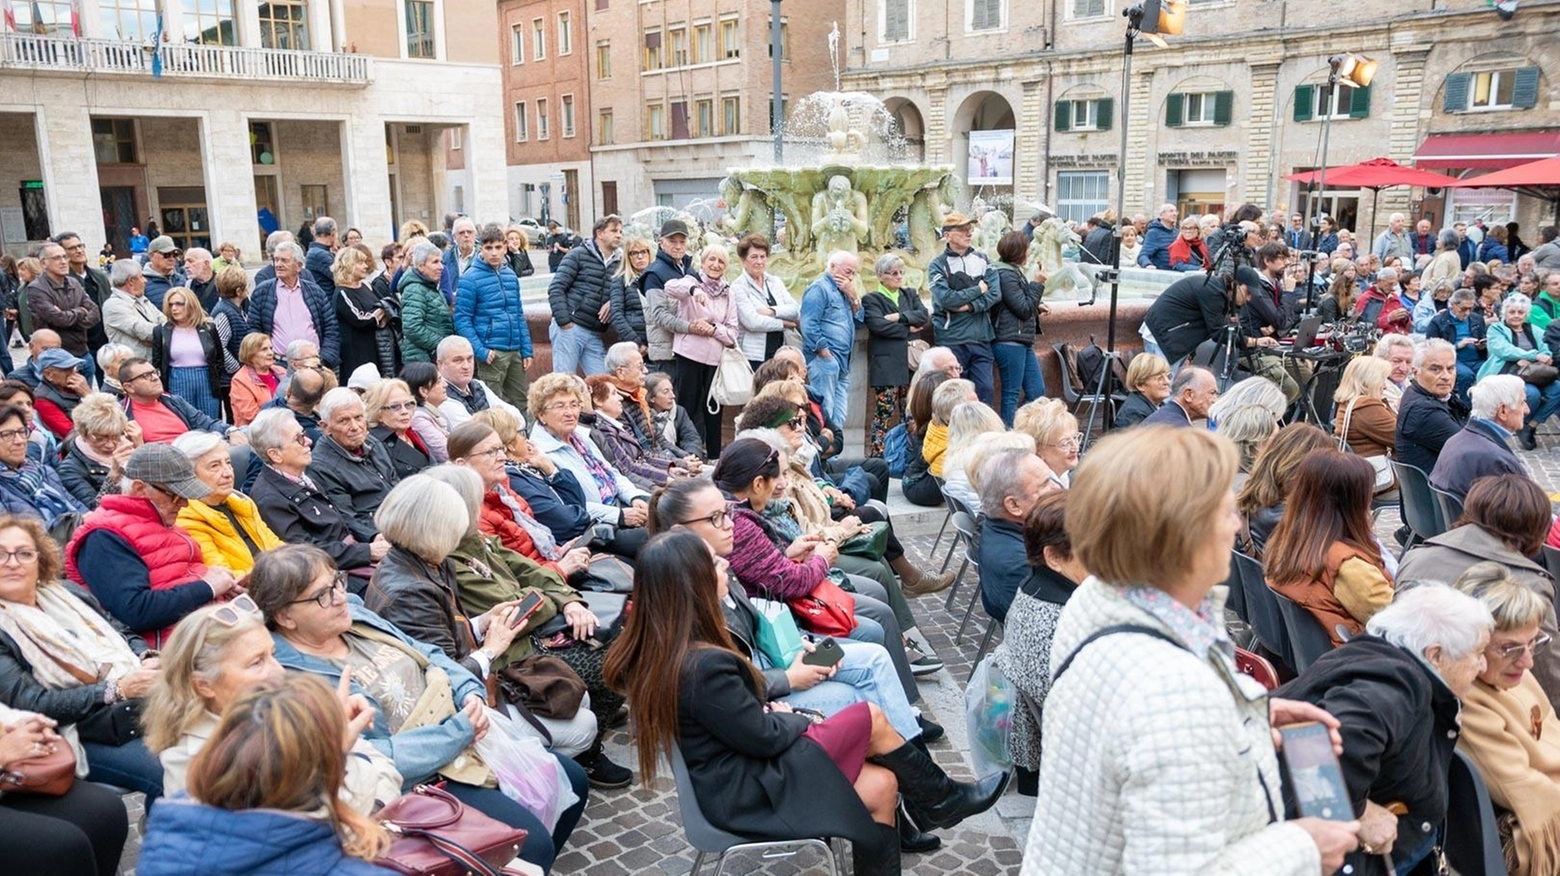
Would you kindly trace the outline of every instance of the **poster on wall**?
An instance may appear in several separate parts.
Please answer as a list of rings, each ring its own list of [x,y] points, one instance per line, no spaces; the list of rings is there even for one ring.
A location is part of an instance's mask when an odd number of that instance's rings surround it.
[[[1013,181],[1014,129],[970,131],[966,183],[971,186],[990,185],[1011,185]]]

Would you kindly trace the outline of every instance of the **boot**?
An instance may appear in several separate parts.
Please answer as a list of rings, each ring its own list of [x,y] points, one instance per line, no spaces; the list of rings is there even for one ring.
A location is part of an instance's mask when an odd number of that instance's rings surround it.
[[[901,852],[915,854],[928,853],[941,848],[941,840],[937,835],[920,831],[905,809],[904,803],[901,798],[897,811],[899,846]]]
[[[953,781],[923,750],[908,742],[893,751],[870,758],[895,774],[907,808],[919,826],[927,830],[949,828],[968,817],[984,811],[993,806],[1005,790],[1011,773],[1005,773],[982,782],[966,783]]]
[[[1536,435],[1536,426],[1530,424],[1517,431],[1516,436],[1522,449],[1527,450],[1533,450],[1537,448]]]
[[[898,829],[894,826],[874,824],[878,836],[870,843],[856,842],[852,844],[853,871],[858,876],[899,876],[902,872]]]
[[[890,566],[899,578],[902,590],[908,598],[937,592],[945,589],[951,585],[954,578],[952,571],[935,576],[916,567],[905,556],[901,556],[890,562]]]

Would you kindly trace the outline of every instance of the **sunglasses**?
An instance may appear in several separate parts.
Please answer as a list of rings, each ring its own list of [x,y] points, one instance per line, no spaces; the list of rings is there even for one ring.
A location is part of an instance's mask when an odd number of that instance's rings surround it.
[[[228,627],[236,626],[246,616],[255,620],[263,620],[263,614],[258,606],[248,594],[243,594],[221,606],[211,615],[214,620]]]

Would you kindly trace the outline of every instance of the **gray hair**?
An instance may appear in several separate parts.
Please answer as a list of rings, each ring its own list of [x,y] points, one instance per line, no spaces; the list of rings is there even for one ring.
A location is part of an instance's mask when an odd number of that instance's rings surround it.
[[[874,271],[877,276],[881,276],[897,268],[902,268],[904,264],[904,260],[899,256],[892,253],[888,253],[878,258],[874,266]]]
[[[1439,583],[1425,584],[1399,592],[1392,603],[1372,616],[1366,626],[1367,632],[1421,657],[1429,647],[1439,645],[1448,658],[1455,660],[1468,656],[1494,628],[1494,620],[1488,608],[1478,599]]]
[[[294,440],[283,433],[283,427],[288,424],[298,425],[295,415],[291,410],[280,408],[264,408],[251,422],[247,429],[251,450],[265,463],[270,464],[269,451],[284,449],[287,442]]]
[[[442,562],[465,538],[471,521],[470,514],[460,494],[449,484],[423,474],[415,474],[399,482],[384,498],[374,515],[374,522],[387,541],[427,561]]]
[[[1010,449],[995,453],[985,461],[979,472],[981,512],[988,518],[1003,518],[1005,500],[1010,496],[1017,495],[1022,486],[1023,463],[1026,458],[1036,458],[1034,453],[1018,449]]]
[[[128,419],[114,396],[103,392],[92,392],[85,395],[71,412],[70,417],[77,433],[85,436],[116,434],[123,434],[127,426]],[[211,433],[189,433],[193,434],[213,434]]]
[[[265,249],[267,257],[274,255],[275,251],[282,243],[296,241],[292,232],[285,230],[277,230],[268,235],[265,242]]]
[[[327,216],[323,216],[316,219],[312,227],[312,233],[317,237],[322,237],[334,235],[337,231],[337,222],[332,218]]]
[[[313,342],[306,339],[295,339],[289,343],[285,350],[285,358],[290,361],[303,357],[304,351],[309,348],[313,348],[316,355],[319,353],[318,345]]]
[[[827,259],[825,269],[826,271],[831,270],[840,265],[847,263],[847,261],[859,264],[859,257],[854,253],[842,250],[837,250],[830,253]]]
[[[465,504],[469,522],[464,537],[472,537],[479,533],[480,513],[484,492],[482,479],[470,466],[445,463],[428,468],[421,473],[428,477],[446,484],[453,488]]]
[[[1499,407],[1503,405],[1509,408],[1515,408],[1525,401],[1525,383],[1518,375],[1494,374],[1481,379],[1470,388],[1471,416],[1489,420],[1494,417]]]
[[[1475,293],[1472,289],[1462,288],[1457,288],[1452,293],[1447,300],[1449,306],[1452,304],[1474,303],[1478,300]]]
[[[410,258],[410,264],[415,268],[419,268],[435,255],[439,255],[443,253],[438,247],[424,239],[412,247]]]
[[[639,352],[638,345],[630,341],[623,341],[614,344],[608,348],[604,356],[604,365],[608,374],[613,373],[627,364],[631,356]]]
[[[341,410],[346,410],[353,406],[366,410],[361,396],[350,388],[338,386],[325,393],[317,407],[317,411],[320,421],[324,423],[333,420],[335,413]]]
[[[300,265],[304,264],[305,258],[305,254],[303,248],[293,241],[290,240],[279,243],[271,254],[272,258],[278,255],[285,253]]]
[[[186,261],[193,257],[198,260],[213,261],[213,255],[210,251],[202,247],[192,247],[185,250],[184,254]]]
[[[1415,368],[1422,366],[1425,359],[1430,353],[1449,353],[1455,356],[1456,348],[1449,342],[1439,338],[1429,338],[1416,348],[1413,364]],[[1472,293],[1468,290],[1460,290],[1452,296],[1455,301],[1457,296],[1465,292],[1471,299]]]
[[[1287,401],[1281,389],[1270,380],[1259,376],[1253,376],[1234,384],[1217,399],[1209,409],[1209,418],[1219,425],[1219,431],[1224,431],[1224,422],[1228,413],[1245,406],[1256,406],[1268,411],[1273,419],[1281,417],[1287,408]]]
[[[1373,355],[1382,359],[1389,359],[1393,348],[1400,347],[1407,347],[1414,350],[1416,345],[1409,336],[1398,333],[1389,333],[1382,336],[1377,342],[1373,350]]]
[[[436,347],[436,362],[442,362],[451,354],[459,350],[474,352],[474,348],[468,339],[459,335],[449,335],[442,339]]]
[[[1532,301],[1528,296],[1522,293],[1514,292],[1505,299],[1501,306],[1501,313],[1502,319],[1513,307],[1526,311],[1531,311]]]
[[[1398,279],[1398,272],[1396,269],[1389,267],[1383,267],[1376,274],[1378,280],[1385,279],[1390,279],[1394,280]]]
[[[143,276],[141,265],[133,259],[118,259],[113,262],[110,271],[110,283],[113,288],[121,288],[133,278]]]
[[[1170,388],[1170,398],[1176,398],[1187,388],[1193,385],[1194,381],[1200,383],[1204,381],[1215,381],[1214,375],[1208,370],[1194,366],[1184,367],[1175,377]]]
[[[456,232],[462,224],[469,225],[473,231],[477,231],[477,226],[474,220],[467,216],[461,215],[454,220],[449,227],[452,234]]]
[[[1389,215],[1389,222],[1406,221],[1406,215],[1400,212],[1395,212]]]
[[[1457,232],[1453,229],[1448,228],[1441,231],[1438,236],[1438,248],[1445,250],[1454,250],[1458,249],[1460,242]]]
[[[942,369],[933,363],[946,356],[957,358],[950,348],[943,346],[933,346],[923,352],[916,370],[910,382],[911,389],[926,375]]]
[[[174,440],[171,445],[193,462],[204,456],[211,451],[221,448],[225,451],[226,443],[222,436],[215,433],[203,431],[191,431],[185,433]]]

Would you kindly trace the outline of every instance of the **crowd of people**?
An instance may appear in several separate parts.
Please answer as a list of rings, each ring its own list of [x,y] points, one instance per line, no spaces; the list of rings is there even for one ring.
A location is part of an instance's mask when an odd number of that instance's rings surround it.
[[[1441,852],[1452,748],[1465,750],[1489,783],[1516,874],[1551,873],[1560,856],[1560,759],[1553,750],[1560,656],[1545,543],[1560,547],[1548,500],[1514,453],[1560,405],[1543,319],[1560,303],[1560,271],[1541,246],[1513,271],[1458,265],[1443,290],[1388,264],[1430,252],[1294,266],[1311,240],[1265,233],[1251,204],[1203,232],[1168,209],[1142,235],[1143,259],[1173,252],[1196,263],[1151,306],[1111,434],[1087,447],[1075,414],[1047,393],[1033,346],[1046,309],[1023,231],[977,252],[966,215],[949,213],[922,290],[907,285],[904,259],[833,253],[799,298],[767,270],[772,243],[756,234],[690,251],[699,231],[673,218],[646,241],[604,216],[585,241],[549,254],[550,373],[538,373],[519,278],[533,273],[524,229],[451,216],[443,232],[412,223],[377,254],[329,218],[270,236],[258,275],[155,236],[139,256],[92,268],[76,234],[41,248],[38,272],[8,308],[28,347],[0,390],[0,767],[70,750],[80,779],[63,796],[0,795],[0,847],[35,873],[114,873],[127,828],[111,788],[144,793],[149,814],[138,872],[179,873],[179,862],[221,849],[245,872],[369,872],[390,839],[373,814],[418,786],[438,781],[455,801],[525,833],[517,857],[547,871],[593,795],[637,781],[603,750],[606,733],[632,720],[640,783],[671,765],[685,771],[711,824],[754,840],[832,835],[854,844],[857,873],[900,873],[902,854],[936,850],[939,831],[995,805],[1010,776],[956,782],[928,754],[945,730],[921,710],[918,680],[942,669],[913,598],[947,589],[954,575],[920,568],[896,535],[887,497],[970,513],[981,606],[1005,633],[992,658],[1022,695],[1010,736],[1019,792],[1039,795],[1025,872],[1317,872],[1433,869]],[[1233,549],[1259,563],[1271,591],[1314,616],[1336,649],[1297,673],[1224,607]],[[1389,332],[1344,367],[1322,427],[1302,420],[1305,371],[1271,352],[1309,308]],[[1301,720],[1331,727],[1354,810],[1345,822],[1298,817],[1269,730]],[[1394,462],[1463,504],[1442,534],[1377,539],[1373,515],[1406,499]],[[545,749],[552,801],[521,803],[479,752],[496,725]],[[1234,383],[1191,361],[1200,345],[1232,337]],[[1235,668],[1239,642],[1287,683],[1271,696]],[[734,371],[752,384],[734,422],[716,403]],[[867,388],[850,385],[859,327],[866,334]],[[843,423],[861,418],[867,454],[849,456]],[[1455,231],[1438,240],[1446,268],[1463,247]]]

